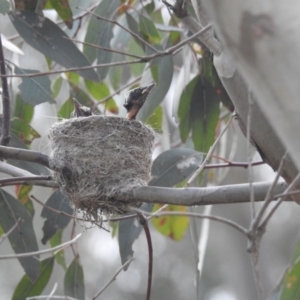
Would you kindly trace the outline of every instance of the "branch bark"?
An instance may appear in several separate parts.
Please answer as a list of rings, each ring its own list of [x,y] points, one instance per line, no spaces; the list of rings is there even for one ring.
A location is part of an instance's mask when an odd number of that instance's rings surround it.
[[[201,188],[169,188],[146,186],[136,188],[127,194],[125,199],[131,198],[138,202],[157,203],[163,203],[168,204],[189,206],[219,204],[242,203],[246,203],[250,201],[250,192],[249,183],[244,184],[240,184],[221,186]],[[260,182],[258,183],[253,183],[254,197],[256,201],[263,201],[265,198],[269,189],[273,182]],[[282,182],[277,184],[274,190],[274,194],[281,194],[286,188],[286,184]],[[290,199],[286,199],[286,201],[293,201]]]

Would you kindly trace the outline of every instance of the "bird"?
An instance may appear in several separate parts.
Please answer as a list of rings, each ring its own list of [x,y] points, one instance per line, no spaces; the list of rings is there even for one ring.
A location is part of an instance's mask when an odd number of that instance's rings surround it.
[[[145,102],[151,90],[155,85],[155,83],[145,86],[136,88],[131,90],[126,94],[125,98],[125,102],[123,106],[125,107],[127,111],[127,116],[125,117],[129,120],[133,120],[135,119],[137,114]]]
[[[73,97],[74,106],[74,110],[71,114],[71,118],[84,117],[92,116],[93,114],[90,108],[82,105],[74,98]]]

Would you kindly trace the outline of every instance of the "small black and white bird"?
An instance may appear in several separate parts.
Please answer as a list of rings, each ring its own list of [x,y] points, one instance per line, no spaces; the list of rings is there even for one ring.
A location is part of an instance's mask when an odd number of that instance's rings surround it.
[[[90,108],[82,105],[74,98],[73,97],[74,106],[74,110],[71,114],[70,118],[85,117],[92,116],[93,114]]]
[[[127,109],[127,114],[126,118],[130,120],[131,120],[135,119],[137,114],[145,102],[149,93],[151,90],[155,85],[155,83],[152,83],[152,84],[145,86],[133,89],[128,92],[125,97],[125,102],[123,106]]]

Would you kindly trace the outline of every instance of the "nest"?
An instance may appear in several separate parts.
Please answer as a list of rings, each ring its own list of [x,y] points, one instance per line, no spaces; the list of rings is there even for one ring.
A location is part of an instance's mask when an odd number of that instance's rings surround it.
[[[153,131],[138,121],[116,117],[98,116],[90,116],[90,117],[70,119],[54,124],[49,131],[52,151],[50,157],[50,166],[54,173],[54,177],[63,192],[77,208],[83,211],[89,220],[96,219],[99,213],[112,214],[120,214],[128,212],[130,206],[140,207],[140,203],[134,202],[127,196],[133,188],[146,185],[150,178],[152,149],[154,140]]]

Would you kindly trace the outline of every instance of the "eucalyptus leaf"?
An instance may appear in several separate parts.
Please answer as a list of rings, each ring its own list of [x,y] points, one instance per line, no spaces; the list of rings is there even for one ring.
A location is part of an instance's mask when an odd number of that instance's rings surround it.
[[[49,58],[55,61],[66,68],[78,68],[91,66],[89,62],[82,52],[79,50],[59,26],[47,18],[38,14],[28,11],[18,11],[8,13],[14,26],[20,35],[29,45]],[[81,76],[92,81],[98,81],[99,79],[97,73],[92,68],[87,70],[77,71]]]

